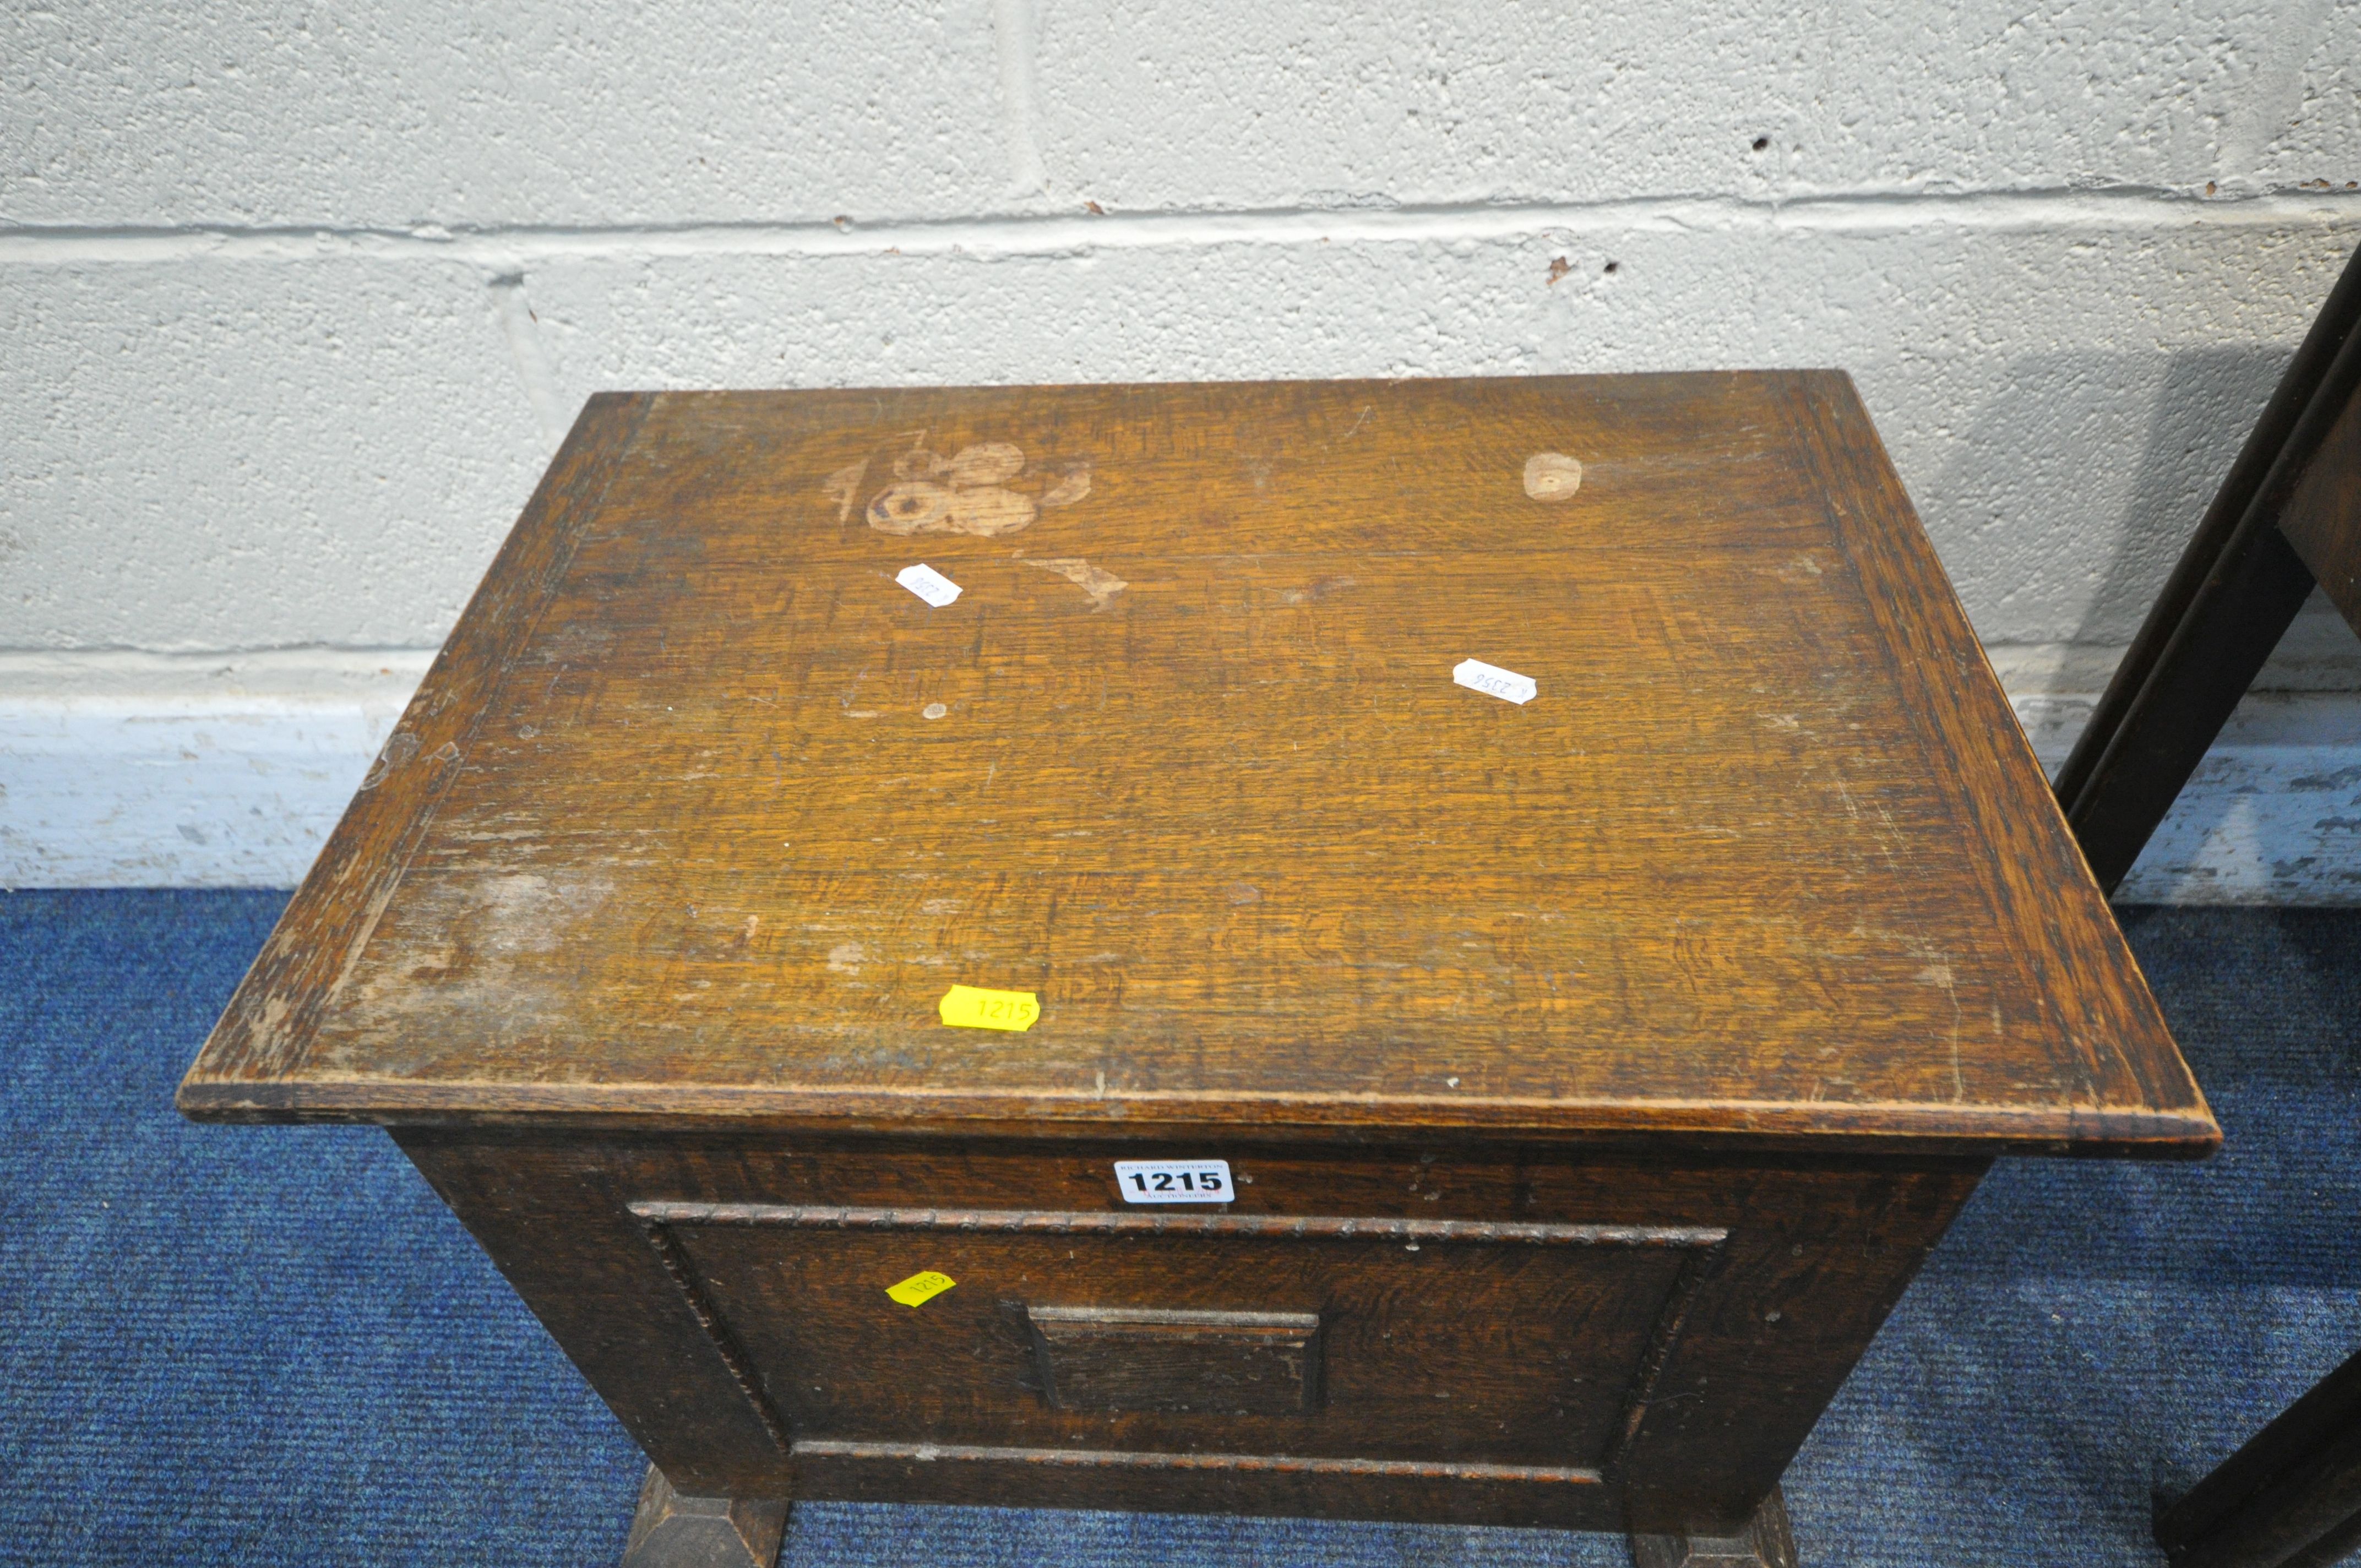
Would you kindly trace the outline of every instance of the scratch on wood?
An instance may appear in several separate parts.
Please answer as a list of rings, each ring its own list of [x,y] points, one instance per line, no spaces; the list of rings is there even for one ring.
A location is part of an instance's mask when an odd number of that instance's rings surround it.
[[[1934,962],[1922,969],[1916,978],[1922,982],[1941,988],[1950,1002],[1952,1017],[1949,1039],[1949,1058],[1954,1083],[1953,1102],[1964,1102],[1965,1095],[1960,1041],[1963,1014],[1959,1000],[1952,969],[1948,962]]]

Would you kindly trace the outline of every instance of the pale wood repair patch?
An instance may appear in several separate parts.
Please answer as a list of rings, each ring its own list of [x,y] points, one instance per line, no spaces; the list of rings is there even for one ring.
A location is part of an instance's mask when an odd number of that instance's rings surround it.
[[[1535,500],[1554,501],[1570,498],[1579,489],[1582,477],[1582,465],[1576,459],[1555,452],[1542,452],[1531,456],[1523,470],[1523,487],[1527,495]]]

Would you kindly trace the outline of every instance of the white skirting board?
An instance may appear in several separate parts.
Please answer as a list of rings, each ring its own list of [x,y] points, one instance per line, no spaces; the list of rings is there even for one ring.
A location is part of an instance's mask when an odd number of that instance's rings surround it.
[[[293,886],[311,862],[432,658],[423,650],[359,652],[307,651],[197,657],[126,654],[0,654],[0,886]],[[2246,699],[2118,894],[2119,901],[2202,904],[2361,905],[2361,691],[2257,691]],[[1995,649],[1993,661],[2044,764],[2053,770],[2070,746],[2118,650]],[[2349,681],[2347,644],[2333,642],[2329,665],[2296,679]]]
[[[357,652],[303,651],[200,658],[132,654],[0,655],[0,887],[111,886],[293,887],[313,861],[433,658],[431,652],[403,650]]]

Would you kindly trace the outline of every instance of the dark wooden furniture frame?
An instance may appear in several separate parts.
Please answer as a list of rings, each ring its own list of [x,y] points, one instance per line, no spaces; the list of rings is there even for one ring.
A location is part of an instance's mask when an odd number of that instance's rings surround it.
[[[2180,1498],[2158,1510],[2155,1535],[2176,1568],[2326,1568],[2361,1548],[2361,1354],[2345,1362]]]
[[[2316,583],[2356,630],[2361,631],[2361,252],[2342,274],[2056,782],[2056,791],[2097,878],[2110,892],[2122,881]],[[2178,1568],[2322,1568],[2361,1547],[2361,1354],[2340,1366],[2183,1497],[2158,1509],[2155,1535]]]
[[[2110,893],[2120,883],[2317,583],[2354,626],[2361,628],[2361,252],[2338,280],[2055,781],[2057,796],[2100,884]]]

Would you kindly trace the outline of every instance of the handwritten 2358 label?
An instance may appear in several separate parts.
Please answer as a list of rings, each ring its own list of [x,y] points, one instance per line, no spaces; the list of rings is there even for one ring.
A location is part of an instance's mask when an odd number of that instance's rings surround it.
[[[1117,1184],[1126,1203],[1226,1203],[1235,1200],[1231,1171],[1224,1159],[1198,1160],[1130,1160],[1115,1162]]]
[[[962,588],[926,564],[918,564],[905,568],[895,576],[896,582],[935,608],[943,608],[955,601],[962,592]]]
[[[1520,705],[1529,702],[1537,695],[1537,683],[1530,677],[1471,658],[1455,666],[1452,673],[1455,684]]]

